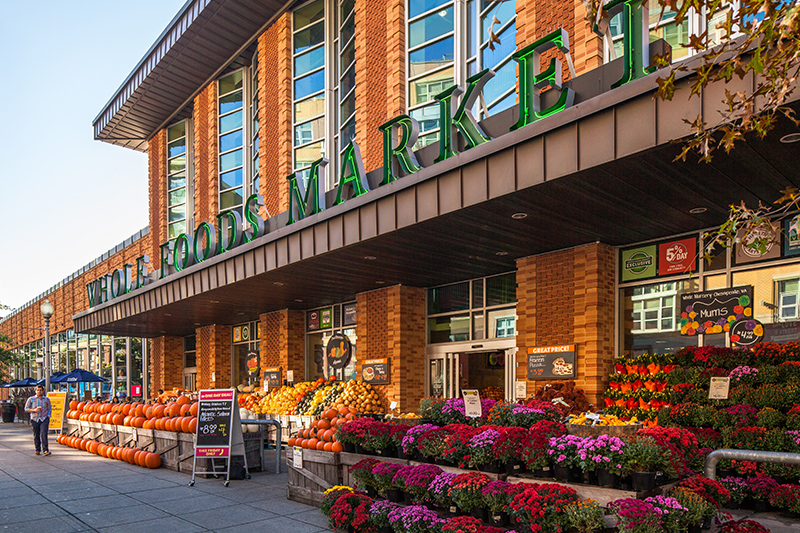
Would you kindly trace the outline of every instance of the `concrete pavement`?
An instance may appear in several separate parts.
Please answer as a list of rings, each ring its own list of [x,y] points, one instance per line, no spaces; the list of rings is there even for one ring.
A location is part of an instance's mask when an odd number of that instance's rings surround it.
[[[317,508],[286,500],[287,474],[254,473],[251,480],[233,481],[227,489],[220,480],[198,478],[194,487],[189,487],[190,475],[163,469],[149,470],[120,461],[107,459],[57,444],[51,434],[50,443],[51,456],[34,456],[31,428],[27,425],[0,423],[0,532],[29,532],[55,531],[61,533],[85,531],[114,532],[164,530],[173,533],[214,531],[259,532],[267,531],[301,533],[328,531],[327,520]]]

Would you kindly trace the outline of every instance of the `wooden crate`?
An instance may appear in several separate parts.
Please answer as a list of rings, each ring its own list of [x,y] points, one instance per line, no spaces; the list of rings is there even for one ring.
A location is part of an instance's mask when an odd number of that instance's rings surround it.
[[[322,501],[324,491],[336,485],[342,485],[342,466],[340,462],[340,454],[303,449],[302,469],[294,466],[292,450],[287,453],[288,480],[287,489],[287,497],[294,501],[319,506]]]

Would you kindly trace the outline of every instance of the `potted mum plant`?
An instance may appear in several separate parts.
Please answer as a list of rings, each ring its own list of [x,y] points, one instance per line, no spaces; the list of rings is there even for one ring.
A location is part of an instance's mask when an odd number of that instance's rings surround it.
[[[579,533],[591,533],[598,530],[602,530],[605,525],[604,514],[604,510],[596,501],[589,499],[581,499],[566,506],[566,516],[571,527]]]
[[[400,490],[402,494],[403,502],[409,505],[413,503],[413,498],[410,492],[408,491],[406,481],[407,477],[413,472],[414,466],[402,466],[395,474],[392,480],[393,488]]]
[[[457,508],[450,498],[449,491],[453,482],[452,481],[457,475],[450,472],[442,472],[435,477],[431,482],[428,488],[428,493],[427,497],[429,501],[433,501],[442,512],[443,515],[450,514],[454,515],[457,511]]]
[[[402,459],[416,458],[421,461],[421,456],[417,444],[418,438],[428,431],[439,427],[431,424],[420,424],[410,428],[405,434],[401,440],[401,444],[398,450],[398,457]]]
[[[414,501],[421,503],[431,499],[429,491],[430,485],[437,476],[442,473],[442,469],[437,466],[425,464],[421,465],[413,466],[411,471],[405,478],[405,490],[411,494]]]
[[[769,508],[768,500],[771,492],[778,484],[774,478],[763,475],[752,477],[746,479],[749,495],[754,501],[754,510],[757,512],[766,512]]]
[[[362,490],[366,490],[373,497],[378,494],[376,492],[374,478],[372,474],[372,470],[379,461],[373,458],[365,458],[350,467],[349,472],[350,476],[355,483],[356,487]]]
[[[481,489],[491,481],[487,475],[476,472],[469,472],[460,474],[453,478],[449,492],[449,496],[459,509],[465,513],[469,513],[476,518],[483,519],[485,511]]]
[[[469,461],[471,465],[483,471],[497,473],[501,471],[500,467],[495,458],[493,449],[495,443],[500,435],[500,432],[494,429],[487,429],[472,436],[467,444],[467,452],[469,456]]]
[[[687,512],[687,508],[682,505],[678,500],[673,497],[667,496],[659,495],[657,496],[645,498],[645,501],[652,505],[660,511],[662,526],[665,532],[670,533],[681,533],[684,529],[683,515]]]
[[[505,473],[509,475],[514,475],[523,472],[523,464],[521,460],[522,455],[522,451],[527,443],[527,437],[528,431],[521,427],[508,427],[499,429],[499,435],[495,441],[492,450],[493,455],[496,462],[504,466]]]
[[[393,480],[395,475],[402,467],[402,465],[391,463],[379,462],[372,468],[372,473],[376,490],[381,494],[385,495],[389,501],[395,502],[399,502],[403,501],[402,492],[394,485]]]
[[[505,511],[511,499],[510,490],[511,484],[505,481],[499,480],[493,480],[482,487],[481,491],[486,508],[488,512],[488,521],[492,526],[503,527],[508,525],[508,517]]]
[[[445,441],[450,432],[443,428],[436,427],[427,431],[417,438],[417,444],[419,451],[425,461],[432,462],[443,453],[445,446]]]
[[[393,530],[388,516],[390,512],[400,507],[400,505],[386,500],[374,501],[370,509],[370,521],[378,533],[392,533]]]
[[[622,469],[631,473],[631,483],[634,491],[651,491],[655,486],[656,472],[665,465],[664,452],[653,438],[640,436],[630,440],[623,449],[622,458]]]
[[[652,504],[643,500],[629,498],[616,500],[608,504],[608,508],[617,519],[617,531],[621,533],[660,533],[663,531],[660,513]]]
[[[551,456],[548,452],[549,448],[549,439],[561,436],[566,433],[566,428],[561,422],[541,421],[533,425],[528,432],[527,442],[521,452],[521,457],[525,464],[528,470],[532,472],[535,477],[550,477],[551,472],[550,468],[551,460]]]
[[[441,522],[434,511],[430,510],[423,506],[407,506],[400,507],[389,512],[388,517],[389,522],[396,533],[429,533],[429,531]]]
[[[370,520],[370,510],[373,500],[364,494],[358,493],[342,494],[335,502],[331,508],[329,519],[331,527],[353,532],[369,532],[372,527]]]

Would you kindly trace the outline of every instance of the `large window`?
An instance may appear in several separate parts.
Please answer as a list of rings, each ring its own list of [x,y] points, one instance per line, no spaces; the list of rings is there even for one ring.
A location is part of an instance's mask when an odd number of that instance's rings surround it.
[[[782,321],[799,318],[798,307],[798,302],[800,299],[800,279],[778,281],[778,303],[779,316]]]
[[[293,147],[294,169],[302,180],[308,179],[311,164],[322,157],[330,159],[326,188],[331,189],[338,181],[339,155],[355,135],[355,37],[354,0],[315,0],[295,10],[293,16]]]
[[[232,353],[232,386],[237,387],[256,387],[260,382],[260,358],[259,354],[260,322],[250,322],[232,327],[233,348]]]
[[[186,232],[188,217],[188,198],[187,189],[189,164],[187,150],[187,121],[182,121],[167,128],[167,212],[168,238],[173,239],[182,233]]]
[[[355,302],[351,302],[327,307],[306,312],[306,372],[305,377],[307,381],[334,376],[339,380],[356,379],[356,374],[357,346],[356,325],[357,319]],[[334,334],[343,334],[349,341],[351,345],[351,358],[344,368],[334,368],[326,358],[325,354],[330,340]]]
[[[633,314],[633,333],[664,331],[672,331],[676,329],[675,324],[677,288],[677,283],[662,283],[633,288],[632,294]]]
[[[254,55],[251,71],[250,126],[251,124],[250,135],[251,185],[250,194],[259,194],[259,170],[260,166],[259,151],[259,93],[258,70],[258,53]]]
[[[421,134],[418,143],[420,147],[439,140],[439,108],[433,97],[455,83],[463,85],[468,77],[487,68],[492,68],[497,75],[487,83],[474,111],[476,118],[481,119],[510,107],[516,103],[516,63],[510,58],[516,49],[515,2],[469,0],[465,3],[445,0],[408,0],[408,59],[408,102],[409,114],[419,121]]]
[[[236,210],[242,213],[243,197],[244,153],[243,81],[244,74],[243,70],[238,70],[218,80],[218,104],[219,126],[218,130],[219,168],[219,211]]]
[[[506,274],[427,289],[428,341],[430,344],[511,337],[515,337],[516,311],[516,273]]]

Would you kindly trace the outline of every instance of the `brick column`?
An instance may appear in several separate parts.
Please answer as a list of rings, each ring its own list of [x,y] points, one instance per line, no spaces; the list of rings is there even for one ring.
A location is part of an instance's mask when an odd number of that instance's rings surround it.
[[[577,365],[575,382],[585,391],[590,402],[598,403],[606,387],[608,376],[611,370],[614,351],[614,249],[601,243],[520,259],[517,262],[517,348],[517,379],[527,380],[527,347],[577,344]],[[548,380],[530,380],[527,385],[529,395]]]
[[[182,374],[183,368],[183,339],[180,337],[160,337],[152,339],[150,350],[150,372],[152,383],[152,389],[154,392],[160,389],[167,390],[174,388],[180,388],[183,384]]]
[[[271,367],[281,367],[284,378],[287,370],[292,370],[294,374],[294,382],[305,381],[305,320],[304,311],[286,309],[260,315],[261,332],[260,349],[261,370]]]
[[[390,358],[391,375],[391,384],[383,386],[375,386],[386,408],[391,401],[397,401],[399,409],[404,412],[419,410],[419,400],[424,396],[425,348],[425,298],[423,289],[398,285],[357,295],[357,371],[360,376],[362,362],[366,359],[382,358],[386,357]]]
[[[215,80],[195,97],[193,109],[193,148],[194,180],[193,188],[194,212],[194,226],[202,222],[214,222],[218,211],[219,198],[217,144],[218,129],[217,124],[217,84]]]
[[[231,388],[231,368],[232,334],[231,327],[226,325],[211,325],[196,329],[197,349],[197,389],[220,388]]]
[[[149,193],[149,233],[151,246],[149,251],[151,262],[154,268],[158,268],[160,264],[159,253],[159,245],[167,240],[166,205],[167,201],[166,166],[166,130],[161,130],[148,142],[148,171]]]

